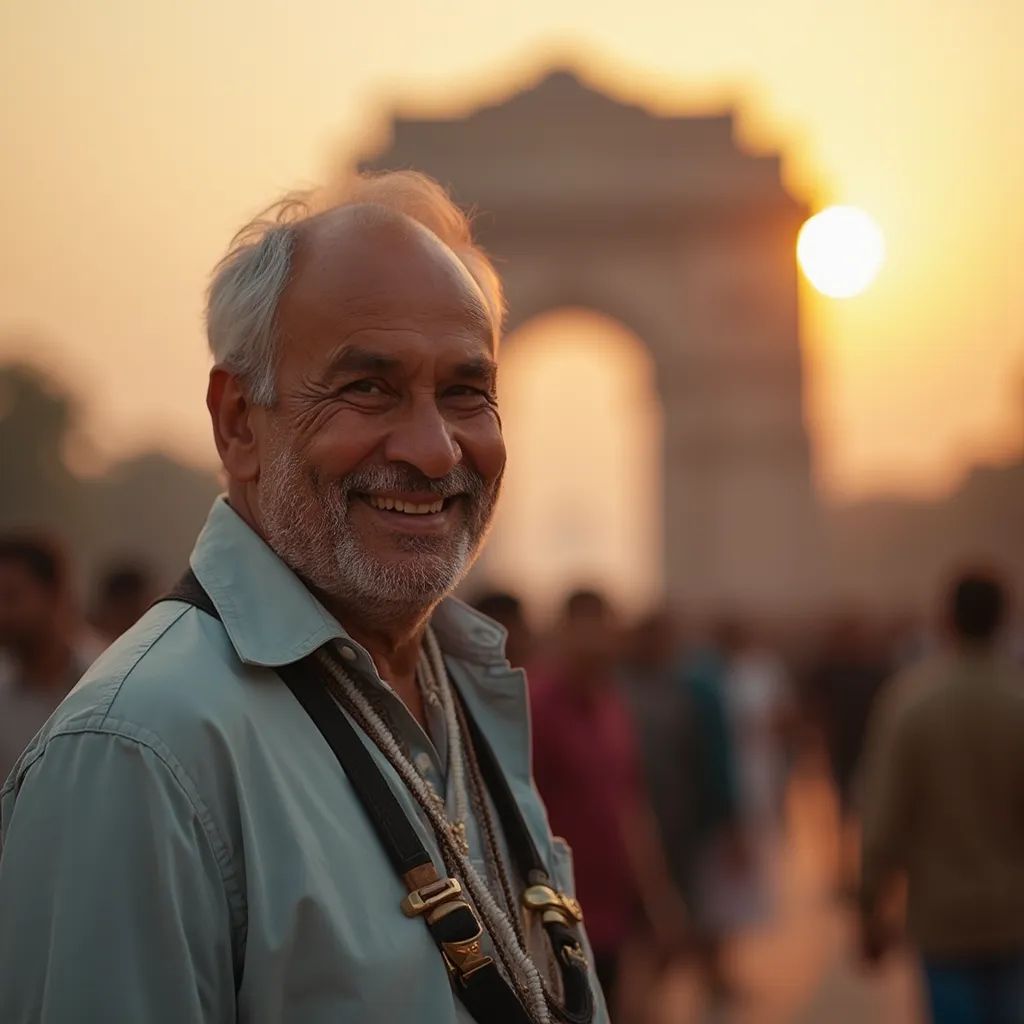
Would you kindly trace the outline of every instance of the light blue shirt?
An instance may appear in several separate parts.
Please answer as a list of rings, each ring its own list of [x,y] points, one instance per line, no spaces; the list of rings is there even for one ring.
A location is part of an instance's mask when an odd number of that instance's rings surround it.
[[[97,661],[21,756],[0,795],[0,1020],[5,1024],[180,1024],[243,1021],[247,1024],[437,1024],[470,1020],[451,988],[442,959],[422,920],[403,917],[399,905],[405,892],[333,752],[273,669],[336,642],[351,674],[364,683],[401,737],[423,775],[444,794],[446,761],[391,688],[381,679],[368,655],[223,499],[217,499],[193,553],[191,567],[218,609],[222,622],[180,602],[161,602]],[[501,761],[540,852],[562,890],[573,891],[568,849],[551,834],[530,774],[528,714],[523,674],[508,667],[501,627],[451,598],[440,605],[431,620],[455,685]],[[442,876],[446,874],[434,837],[421,811],[384,757],[366,741]],[[469,822],[470,855],[482,867],[479,833]],[[434,716],[428,724],[443,748],[443,726]],[[608,1021],[599,994],[597,1024]]]

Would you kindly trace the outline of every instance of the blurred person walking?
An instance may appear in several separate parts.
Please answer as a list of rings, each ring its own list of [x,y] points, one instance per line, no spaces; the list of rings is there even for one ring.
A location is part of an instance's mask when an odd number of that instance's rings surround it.
[[[158,1023],[546,1024],[554,1019],[607,1024],[565,852],[554,842],[530,775],[527,701],[523,674],[507,665],[498,627],[449,595],[474,562],[494,511],[505,465],[495,366],[503,311],[500,283],[486,256],[472,242],[468,220],[436,183],[413,172],[358,177],[342,195],[290,197],[242,230],[214,275],[206,311],[213,357],[206,402],[229,490],[215,501],[180,584],[105,652],[23,754],[0,795],[0,1020],[3,1024]]]
[[[703,983],[715,1001],[727,1001],[737,994],[724,961],[731,930],[720,911],[720,887],[707,876],[744,871],[749,857],[739,815],[738,768],[726,702],[725,688],[728,663],[725,651],[713,642],[705,642],[683,656],[678,682],[693,726],[694,745],[690,753],[693,804],[691,861],[684,893],[693,918],[697,957]]]
[[[575,856],[577,892],[587,911],[588,932],[593,946],[597,972],[613,1015],[625,1009],[616,997],[625,946],[632,942],[645,942],[652,934],[659,949],[669,952],[680,948],[687,914],[666,864],[656,824],[645,789],[640,754],[632,720],[621,695],[617,670],[621,652],[621,637],[615,615],[605,597],[593,591],[580,590],[567,597],[553,644],[555,650],[549,662],[531,672],[531,699],[534,730],[534,772],[554,832],[566,840]]]
[[[734,758],[737,799],[737,820],[744,833],[744,843],[749,853],[742,879],[733,878],[733,892],[723,898],[733,906],[735,928],[765,924],[774,913],[778,850],[784,826],[785,798],[796,712],[795,699],[784,661],[756,636],[753,629],[735,620],[720,628],[720,642],[726,654],[724,695]]]
[[[837,616],[827,626],[822,647],[808,677],[808,698],[814,720],[819,722],[838,803],[836,885],[837,895],[844,900],[853,899],[858,873],[859,823],[854,800],[854,786],[863,751],[869,720],[876,703],[892,673],[893,664],[888,652],[882,648],[879,637],[860,614],[848,612]]]
[[[1024,673],[1003,653],[998,642],[1007,602],[1004,586],[992,575],[976,572],[963,575],[952,588],[948,602],[949,643],[946,650],[901,675],[883,699],[870,727],[863,785],[863,828],[860,900],[864,958],[876,963],[893,939],[885,914],[886,899],[898,877],[907,878],[908,935],[921,956],[932,1021],[936,1024],[1020,1024],[1024,1019]]]
[[[645,784],[671,880],[689,907],[701,907],[696,872],[710,831],[717,829],[713,780],[728,778],[731,767],[713,764],[715,756],[728,756],[723,746],[710,741],[715,731],[706,710],[707,697],[700,701],[681,675],[679,642],[675,623],[666,610],[646,614],[628,633],[620,670],[623,696],[633,718]],[[642,994],[659,990],[659,982],[673,965],[673,956],[656,955],[658,951],[646,950],[625,967],[630,1002],[638,1004],[636,1020],[646,1021],[654,1008]],[[699,947],[704,965],[708,961],[707,951]],[[718,716],[724,734],[724,711]],[[690,939],[700,941],[701,935],[691,934]]]
[[[631,714],[646,788],[669,870],[678,889],[684,894],[689,885],[693,859],[700,766],[695,755],[699,740],[693,709],[679,681],[678,654],[674,625],[667,612],[660,611],[647,614],[628,632],[624,654],[618,671],[623,697]]]
[[[738,995],[724,965],[724,946],[740,932],[766,924],[773,915],[789,753],[787,745],[795,710],[784,666],[778,656],[755,640],[752,630],[732,617],[716,625],[714,650],[705,651],[690,671],[691,687],[704,684],[705,728],[712,737],[720,730],[726,732],[707,753],[722,779],[717,785],[720,805],[712,819],[715,823],[696,861],[693,887],[704,934],[704,965],[711,994],[725,1001]]]
[[[0,782],[6,778],[18,757],[78,680],[88,664],[78,637],[65,555],[55,540],[41,537],[10,535],[0,538]]]

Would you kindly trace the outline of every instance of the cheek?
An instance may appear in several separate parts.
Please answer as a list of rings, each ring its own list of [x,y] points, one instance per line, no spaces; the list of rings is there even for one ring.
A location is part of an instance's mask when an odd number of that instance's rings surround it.
[[[302,458],[320,475],[328,479],[339,479],[370,459],[383,442],[383,432],[370,418],[359,416],[346,416],[339,414],[303,444]]]
[[[500,423],[496,416],[489,416],[458,431],[456,438],[466,457],[477,471],[490,483],[494,482],[501,474],[505,466],[506,458],[506,451]]]

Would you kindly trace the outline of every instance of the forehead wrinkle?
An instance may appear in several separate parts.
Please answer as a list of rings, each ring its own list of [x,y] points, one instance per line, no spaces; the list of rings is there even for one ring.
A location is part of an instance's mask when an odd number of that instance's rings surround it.
[[[495,327],[489,313],[484,306],[479,303],[476,296],[473,296],[473,301],[468,304],[464,312],[464,323],[491,343],[495,332]]]
[[[425,321],[434,321],[459,328],[467,328],[489,341],[494,330],[488,313],[471,293],[457,307],[449,304],[433,307],[420,303],[403,303],[395,296],[386,294],[372,295],[361,294],[351,296],[343,300],[342,307],[344,318],[367,323],[375,327],[386,327],[399,320],[410,329],[416,329]]]

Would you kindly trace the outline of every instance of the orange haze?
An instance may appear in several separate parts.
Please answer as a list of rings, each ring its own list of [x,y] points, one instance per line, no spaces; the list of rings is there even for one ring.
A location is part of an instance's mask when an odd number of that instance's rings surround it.
[[[1024,297],[1019,268],[1024,226],[1018,183],[1024,148],[1018,103],[1024,92],[1024,5],[1006,0],[883,0],[823,5],[813,0],[688,5],[640,0],[628,6],[584,0],[490,4],[398,0],[386,5],[254,0],[144,4],[133,0],[38,0],[5,4],[0,15],[0,127],[6,148],[0,167],[0,355],[29,355],[83,393],[90,437],[99,460],[155,443],[191,460],[209,463],[213,457],[201,398],[207,364],[201,325],[202,294],[208,270],[239,223],[282,189],[322,179],[337,158],[380,136],[392,100],[417,110],[463,111],[530,81],[551,61],[575,63],[590,81],[661,111],[739,108],[742,139],[755,148],[783,148],[788,182],[813,202],[850,202],[868,210],[886,231],[889,258],[880,278],[863,296],[840,303],[803,292],[812,377],[809,409],[820,480],[829,496],[843,500],[880,490],[935,494],[951,484],[969,461],[1006,456],[1020,441],[1020,378],[1024,369]]]

